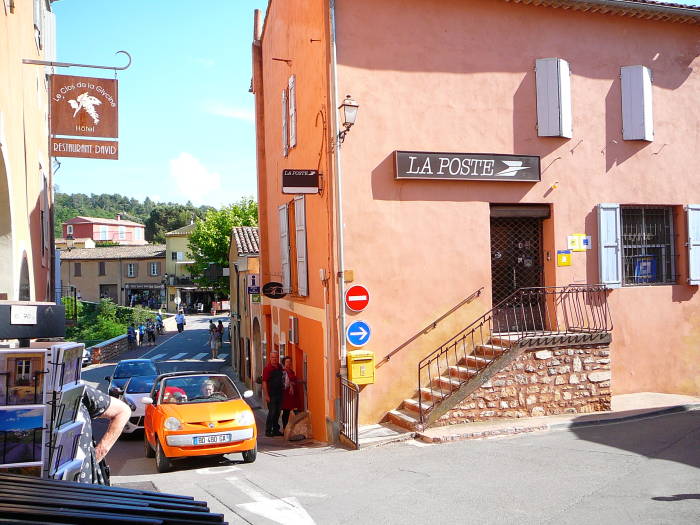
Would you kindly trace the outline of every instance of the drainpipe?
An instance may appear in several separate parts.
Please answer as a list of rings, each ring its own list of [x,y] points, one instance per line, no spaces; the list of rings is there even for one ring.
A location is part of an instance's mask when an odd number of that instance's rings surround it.
[[[346,363],[347,351],[345,339],[345,330],[344,285],[344,244],[342,196],[342,171],[340,149],[340,144],[337,138],[337,112],[338,104],[336,39],[335,24],[335,0],[329,0],[330,24],[331,65],[332,99],[333,106],[332,110],[331,127],[335,144],[334,164],[336,175],[335,193],[336,205],[336,215],[338,267],[337,277],[338,281],[338,320],[341,375],[345,376],[347,372]]]

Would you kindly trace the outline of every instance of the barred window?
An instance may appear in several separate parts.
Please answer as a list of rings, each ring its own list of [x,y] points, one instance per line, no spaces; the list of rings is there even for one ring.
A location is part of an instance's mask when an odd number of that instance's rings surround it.
[[[642,207],[621,207],[623,285],[659,284],[676,283],[673,218],[672,207],[660,207],[644,206]]]

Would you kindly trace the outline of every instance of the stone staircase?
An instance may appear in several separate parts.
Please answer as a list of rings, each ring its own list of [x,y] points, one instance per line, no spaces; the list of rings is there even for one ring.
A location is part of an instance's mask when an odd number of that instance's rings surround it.
[[[519,335],[499,334],[490,337],[487,344],[476,345],[471,353],[460,359],[456,365],[448,366],[443,374],[433,379],[429,386],[419,389],[412,398],[404,400],[398,409],[389,411],[386,418],[392,423],[412,431],[424,430],[427,421],[421,424],[420,419],[421,406],[425,420],[434,421],[478,388],[517,356],[515,340],[521,339]]]

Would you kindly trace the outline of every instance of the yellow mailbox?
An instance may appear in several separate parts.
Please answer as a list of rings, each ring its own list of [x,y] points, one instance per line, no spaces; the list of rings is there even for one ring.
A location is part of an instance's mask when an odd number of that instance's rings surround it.
[[[371,384],[375,382],[375,357],[373,352],[365,350],[354,350],[347,353],[347,359],[348,379],[356,384]]]

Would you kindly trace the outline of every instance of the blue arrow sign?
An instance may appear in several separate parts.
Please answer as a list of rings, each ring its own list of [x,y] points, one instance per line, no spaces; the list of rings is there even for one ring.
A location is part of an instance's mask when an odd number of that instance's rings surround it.
[[[366,344],[369,340],[371,336],[371,330],[368,324],[363,321],[358,320],[351,323],[346,330],[346,340],[352,345],[356,347],[360,347]]]

